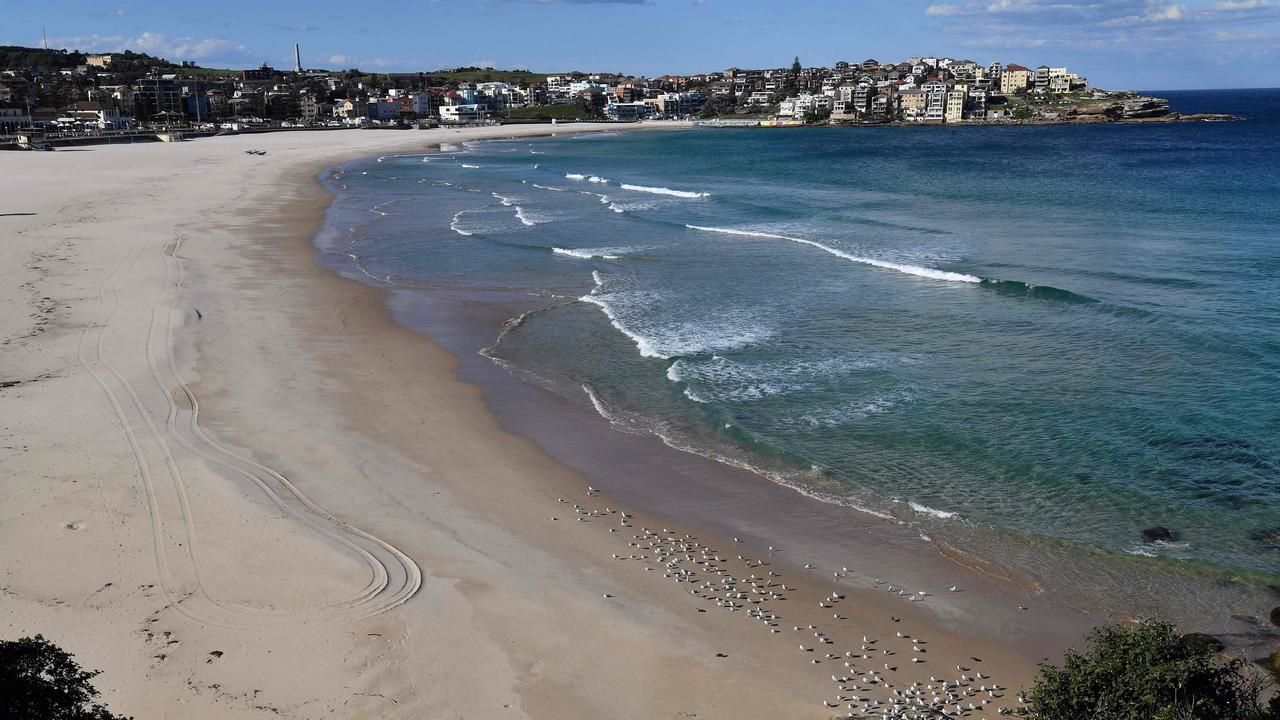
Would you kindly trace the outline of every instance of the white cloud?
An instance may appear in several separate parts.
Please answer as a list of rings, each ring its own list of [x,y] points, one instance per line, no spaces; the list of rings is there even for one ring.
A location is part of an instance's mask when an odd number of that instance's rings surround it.
[[[342,54],[334,54],[329,56],[328,61],[330,65],[339,66],[348,64],[350,60],[349,56]]]
[[[1186,7],[1182,5],[1170,4],[1172,5],[1156,5],[1150,6],[1142,13],[1111,18],[1100,24],[1104,27],[1112,28],[1181,21],[1187,14]]]
[[[1255,10],[1270,7],[1270,0],[1221,0],[1212,5],[1213,10],[1226,11]]]
[[[249,57],[252,53],[247,46],[224,38],[169,37],[161,33],[144,32],[136,36],[115,35],[111,36],[90,35],[50,39],[50,43],[58,46],[92,52],[117,52],[127,50],[163,57],[172,61],[187,60],[200,60],[212,58],[229,59]]]
[[[990,14],[994,15],[1005,14],[1028,14],[1077,13],[1097,8],[1097,4],[1068,3],[1058,2],[1040,2],[1036,0],[989,0],[985,2],[970,2],[964,5],[949,3],[936,4],[928,6],[925,11],[925,16],[957,16]]]

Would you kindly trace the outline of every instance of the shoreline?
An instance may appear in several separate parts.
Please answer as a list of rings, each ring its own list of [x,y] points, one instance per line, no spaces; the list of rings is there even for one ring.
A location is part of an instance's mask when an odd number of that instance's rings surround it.
[[[1162,116],[1112,119],[1107,117],[1090,115],[1056,119],[999,120],[992,121],[978,120],[945,123],[940,121],[919,122],[900,120],[889,120],[878,122],[861,122],[837,120],[825,122],[811,122],[781,121],[774,118],[715,118],[704,121],[696,127],[711,129],[772,129],[802,127],[815,128],[939,127],[956,128],[1109,125],[1141,125],[1189,122],[1233,122],[1247,119],[1236,115],[1217,113],[1197,113],[1185,114],[1177,112]],[[758,123],[754,124],[733,124],[717,125],[721,120],[730,123]],[[763,125],[767,122],[776,124]]]
[[[924,586],[983,585],[986,593],[978,605],[997,608],[1003,601],[1007,615],[1016,616],[1019,601],[1048,614],[1027,623],[976,616],[971,610],[945,606],[933,614],[955,626],[988,633],[1013,633],[1004,639],[1034,654],[1052,655],[1077,641],[1092,624],[1151,616],[1175,618],[1187,630],[1219,635],[1233,652],[1250,658],[1270,643],[1273,632],[1249,621],[1254,612],[1241,604],[1242,594],[1268,592],[1259,583],[1232,572],[1184,566],[1172,561],[1154,566],[1137,559],[1066,542],[1026,542],[1016,550],[1020,562],[1046,554],[1057,559],[1058,565],[1035,564],[1035,573],[1027,574],[1022,566],[1007,567],[975,548],[949,544],[946,538],[924,536],[914,523],[881,515],[837,497],[821,497],[754,468],[737,466],[729,459],[712,458],[696,449],[678,447],[660,434],[626,438],[613,427],[606,410],[574,389],[537,376],[532,370],[491,358],[487,353],[515,320],[563,303],[537,300],[499,288],[408,288],[359,272],[347,272],[345,250],[320,242],[319,252],[334,251],[335,262],[320,261],[335,272],[388,291],[392,315],[400,325],[417,330],[459,359],[458,377],[483,389],[486,404],[504,429],[531,440],[558,462],[579,472],[610,498],[674,522],[728,535],[752,536],[758,544],[779,543],[798,553],[819,567],[843,566],[871,547],[888,560],[859,568],[865,582],[871,575],[890,576]],[[1095,575],[1097,586],[1081,589],[1055,582],[1053,569],[1073,558],[1083,565],[1072,577]],[[1183,604],[1165,602],[1160,592],[1142,594],[1131,587],[1177,587],[1172,578],[1185,580],[1188,597]],[[1215,599],[1240,609],[1228,619],[1226,610],[1209,619],[1198,612]],[[779,507],[805,520],[770,518]],[[648,473],[631,467],[645,463],[661,468]],[[803,527],[805,521],[820,525],[822,532]],[[727,506],[731,497],[732,515],[721,517]],[[335,219],[332,230],[345,227]],[[346,208],[359,215],[364,208]]]
[[[514,318],[543,307],[520,293],[486,290],[404,288],[369,275],[340,245],[347,225],[330,223],[312,245],[313,256],[323,268],[385,295],[388,314],[394,322],[443,349],[455,359],[455,376],[478,389],[502,429],[532,441],[554,461],[576,472],[607,497],[627,505],[625,509],[729,537],[751,538],[762,547],[775,542],[803,548],[806,558],[789,560],[792,570],[821,562],[827,569],[854,564],[843,558],[859,556],[869,536],[888,535],[881,548],[889,553],[872,567],[840,579],[843,590],[864,594],[864,600],[887,609],[871,593],[873,576],[899,577],[941,589],[957,583],[969,586],[969,608],[944,606],[920,612],[921,617],[945,618],[955,628],[965,623],[991,633],[1013,631],[1020,637],[1016,644],[1032,663],[1065,648],[1101,619],[1066,607],[1043,608],[1048,618],[1027,622],[982,618],[972,606],[1001,602],[1015,619],[1019,602],[1034,602],[1034,585],[1000,572],[994,565],[920,538],[918,530],[899,521],[840,502],[815,497],[801,488],[778,482],[757,472],[672,446],[658,436],[620,433],[585,400],[579,402],[519,378],[516,373],[482,353]],[[659,468],[630,471],[611,467],[617,459],[656,464]],[[729,496],[747,516],[714,517]],[[774,523],[766,516],[781,506],[797,513],[784,523]],[[898,560],[927,558],[916,572],[902,573]],[[346,173],[346,163],[327,168],[325,175]],[[819,524],[821,531],[800,529],[807,523]]]
[[[160,717],[418,717],[448,715],[501,717],[832,716],[819,702],[840,694],[829,680],[866,634],[897,653],[861,663],[901,684],[983,657],[978,669],[1014,691],[1034,673],[1034,662],[1085,629],[1078,614],[1046,608],[1019,613],[1012,594],[979,582],[946,558],[921,563],[926,580],[901,580],[931,595],[915,603],[885,592],[872,578],[897,579],[900,554],[866,554],[865,547],[919,546],[913,532],[814,501],[755,476],[664,447],[656,438],[617,434],[603,420],[520,380],[467,348],[509,316],[510,296],[487,303],[445,293],[392,293],[335,276],[312,244],[333,199],[314,178],[341,162],[476,136],[425,131],[375,137],[343,136],[339,147],[284,133],[248,140],[271,150],[264,162],[243,154],[244,138],[22,156],[31,193],[6,221],[26,265],[0,270],[0,296],[15,313],[3,315],[1,356],[19,384],[0,391],[10,445],[22,444],[0,466],[16,482],[3,490],[5,563],[0,614],[6,636],[42,633],[103,673],[97,683],[113,712]],[[335,517],[336,534],[321,534],[274,503],[250,477],[218,460],[232,455],[275,474]],[[373,545],[374,564],[347,544],[364,532],[421,569],[421,586],[394,603],[406,581]],[[711,577],[704,551],[739,582],[738,610],[689,592]],[[155,491],[147,496],[121,429],[135,433]],[[220,617],[185,616],[203,594],[239,609]],[[118,392],[119,417],[91,380],[95,373]],[[922,664],[894,633],[928,639]],[[174,593],[167,599],[156,588],[167,559]],[[196,428],[231,454],[209,456]],[[667,484],[627,482],[644,474],[669,476]],[[749,610],[781,614],[774,629]],[[630,533],[610,508],[635,514]],[[528,421],[559,420],[526,437]],[[159,520],[189,533],[155,533]],[[831,639],[831,659],[809,625]],[[199,536],[200,563],[185,565]],[[671,557],[653,563],[653,542]],[[953,576],[965,591],[944,595]],[[673,540],[645,539],[643,528]]]

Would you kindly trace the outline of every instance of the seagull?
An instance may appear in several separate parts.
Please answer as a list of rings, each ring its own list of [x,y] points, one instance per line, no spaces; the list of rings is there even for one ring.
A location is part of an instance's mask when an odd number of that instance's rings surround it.
[[[954,585],[949,588],[949,591],[954,592],[958,592],[960,589],[955,585]]]

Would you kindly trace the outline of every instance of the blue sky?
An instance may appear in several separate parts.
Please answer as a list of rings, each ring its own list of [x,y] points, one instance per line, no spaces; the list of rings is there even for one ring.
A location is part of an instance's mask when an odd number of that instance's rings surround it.
[[[0,44],[39,45],[43,25],[52,46],[95,51],[133,49],[211,67],[292,66],[292,43],[301,42],[304,66],[399,71],[473,65],[552,71],[583,69],[651,75],[787,65],[796,54],[808,65],[935,54],[1007,63],[1065,65],[1102,87],[1152,89],[1277,86],[1273,70],[1280,57],[1280,0],[737,0],[365,0],[356,4],[347,0],[221,0],[203,5],[145,0],[62,0],[55,2],[0,0]]]

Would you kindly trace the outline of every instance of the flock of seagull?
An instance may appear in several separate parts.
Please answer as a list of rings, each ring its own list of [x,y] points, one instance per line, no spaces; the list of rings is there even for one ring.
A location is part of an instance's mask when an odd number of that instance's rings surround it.
[[[900,631],[884,642],[864,635],[856,648],[836,653],[836,641],[815,624],[792,625],[791,632],[799,641],[799,649],[813,665],[841,663],[831,677],[836,692],[821,701],[824,708],[844,710],[835,716],[842,719],[869,718],[916,720],[951,718],[987,719],[992,709],[996,715],[1010,715],[1008,704],[997,702],[1008,690],[991,680],[991,676],[958,664],[952,677],[930,676],[928,682],[900,680],[898,651],[888,645],[910,646],[911,654],[903,657],[915,666],[927,663],[927,641]],[[796,588],[786,585],[765,560],[735,555],[746,570],[735,575],[729,568],[733,561],[690,534],[634,527],[632,514],[610,507],[594,510],[570,499],[558,498],[559,503],[572,506],[578,522],[618,519],[617,525],[608,529],[611,534],[630,531],[629,554],[612,554],[614,560],[644,562],[646,571],[661,569],[664,577],[689,586],[688,593],[729,612],[745,611],[744,616],[760,623],[772,634],[784,634],[783,617],[774,607]],[[837,589],[817,604],[837,621],[849,619],[836,608],[847,597]],[[913,591],[874,579],[876,587],[887,585],[887,592],[911,602],[923,601],[930,593]],[[849,575],[849,568],[832,571],[835,580]],[[598,497],[599,491],[588,485],[588,497]],[[960,588],[953,586],[948,590],[959,593]],[[776,548],[769,546],[770,557]],[[895,624],[901,619],[890,616]],[[815,570],[810,563],[804,569]]]

